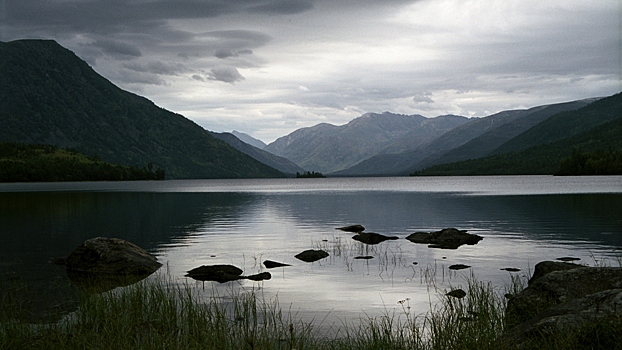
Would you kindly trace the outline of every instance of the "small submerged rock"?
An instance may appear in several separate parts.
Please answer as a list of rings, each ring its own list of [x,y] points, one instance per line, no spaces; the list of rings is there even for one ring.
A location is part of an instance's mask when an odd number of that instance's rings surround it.
[[[471,266],[463,264],[453,264],[455,265],[450,265],[448,268],[451,270],[458,270],[470,268]]]
[[[462,245],[475,245],[484,238],[480,236],[468,233],[464,230],[458,230],[454,228],[447,228],[440,231],[430,232],[416,232],[405,238],[413,243],[430,244],[427,246],[431,248],[450,249],[456,249]]]
[[[269,260],[265,260],[263,263],[264,266],[269,269],[273,268],[282,267],[291,266],[291,265],[284,263],[277,262]]]
[[[502,268],[499,270],[504,270],[510,272],[518,272],[522,270],[518,268],[507,267],[509,268]]]
[[[398,237],[394,236],[387,236],[380,234],[371,232],[367,233],[363,232],[360,232],[360,233],[352,237],[355,240],[366,244],[373,245],[381,243],[387,240],[395,240],[399,239]]]
[[[249,280],[256,281],[270,280],[271,278],[271,274],[268,272],[263,272],[254,275],[246,276],[244,278]]]
[[[559,257],[561,258],[557,258],[556,260],[564,262],[577,261],[582,259],[575,257]]]
[[[302,261],[307,262],[314,262],[320,260],[329,256],[329,253],[326,252],[322,250],[306,250],[294,256],[296,258]]]
[[[353,225],[336,228],[336,229],[341,230],[347,232],[359,233],[364,231],[365,229],[362,225],[356,224],[358,225]]]
[[[466,292],[464,290],[460,289],[455,289],[445,294],[448,296],[454,297],[460,299],[464,298],[466,296]]]

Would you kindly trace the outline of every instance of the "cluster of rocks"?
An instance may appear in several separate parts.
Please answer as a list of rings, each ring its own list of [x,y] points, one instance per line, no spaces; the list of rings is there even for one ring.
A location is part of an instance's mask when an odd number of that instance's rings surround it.
[[[588,267],[569,262],[578,258],[565,257],[554,261],[545,261],[537,264],[526,289],[515,295],[507,295],[506,322],[507,330],[503,336],[506,340],[516,344],[525,344],[535,337],[545,337],[574,332],[588,323],[596,323],[614,318],[619,319],[622,315],[622,267]],[[68,257],[52,259],[51,262],[64,266],[73,282],[83,286],[95,276],[99,286],[104,282],[105,290],[135,282],[155,272],[162,266],[153,255],[132,243],[121,239],[98,237],[86,241],[75,249]],[[418,232],[407,237],[408,241],[427,244],[434,248],[455,249],[464,244],[472,245],[478,243],[483,237],[450,228],[430,233]],[[222,283],[242,279],[257,281],[269,280],[272,275],[268,272],[245,276],[240,268],[230,265],[203,265],[187,272],[186,276],[201,281],[214,281]],[[399,238],[364,232],[365,228],[361,224],[337,228],[342,231],[356,233],[353,239],[366,244],[377,244],[387,240],[394,240]],[[310,249],[297,254],[295,258],[305,262],[314,262],[330,256],[326,251]],[[262,263],[268,269],[290,266],[289,264],[268,260]],[[467,294],[461,289],[455,289],[446,294],[451,297],[462,298]],[[467,269],[469,265],[458,264],[449,266],[451,270]],[[510,272],[521,271],[516,268],[502,268]],[[362,256],[358,259],[371,259],[373,256]]]
[[[406,237],[406,239],[414,243],[427,244],[429,248],[452,249],[456,249],[463,245],[475,245],[484,238],[475,234],[471,234],[464,230],[460,230],[453,228],[447,228],[439,231],[429,232],[416,232]],[[371,232],[364,232],[365,228],[360,224],[336,228],[343,231],[357,233],[352,238],[363,243],[372,245],[381,243],[387,240],[396,240],[400,237],[392,236],[387,236]]]
[[[51,262],[65,266],[70,277],[76,284],[80,284],[84,281],[91,281],[95,275],[98,281],[110,280],[110,287],[132,283],[144,278],[159,269],[161,265],[155,257],[143,249],[127,241],[115,238],[97,237],[86,241],[75,249],[67,258],[52,258]],[[416,232],[405,238],[412,242],[428,244],[433,248],[455,249],[464,244],[478,244],[482,237],[452,228],[448,228],[437,232]],[[253,275],[244,276],[242,270],[232,265],[203,265],[187,272],[186,276],[198,280],[205,281],[210,280],[222,283],[235,280],[246,279],[258,281],[271,279],[269,271]],[[336,228],[343,231],[355,233],[352,239],[371,246],[389,240],[398,240],[398,236],[388,236],[371,232],[364,232],[365,228],[361,224]],[[314,262],[328,257],[329,253],[322,250],[316,250],[310,249],[293,256],[297,259],[306,262]],[[289,266],[288,264],[267,260],[263,264],[268,269]],[[469,268],[465,265],[449,266],[453,269]],[[372,259],[372,256],[360,256],[355,259]],[[124,279],[120,282],[118,276],[133,277]]]
[[[406,239],[414,243],[427,244],[429,248],[452,249],[456,249],[463,245],[475,245],[484,238],[475,234],[470,234],[463,230],[458,230],[454,228],[448,228],[439,231],[431,232],[416,232],[406,237]]]

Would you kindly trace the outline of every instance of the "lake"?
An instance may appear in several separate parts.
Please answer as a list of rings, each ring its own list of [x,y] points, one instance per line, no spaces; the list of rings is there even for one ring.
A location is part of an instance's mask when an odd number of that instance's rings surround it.
[[[182,180],[154,182],[108,182],[0,184],[0,278],[17,275],[31,286],[25,293],[32,301],[33,319],[43,319],[59,310],[69,310],[77,304],[64,268],[47,263],[50,258],[66,256],[86,239],[99,236],[124,238],[152,252],[164,264],[159,273],[170,275],[177,283],[186,284],[208,297],[215,293],[221,296],[252,290],[269,301],[277,299],[283,309],[305,320],[330,324],[354,321],[361,317],[381,315],[402,306],[397,302],[405,299],[416,313],[426,313],[445,291],[465,285],[471,273],[480,281],[490,281],[502,291],[514,275],[529,275],[537,262],[568,256],[578,258],[580,263],[618,265],[622,243],[622,177],[489,176],[485,177],[424,177],[220,180]],[[425,245],[412,243],[403,238],[416,231],[433,231],[453,227],[485,237],[477,245],[460,247],[455,250],[429,248]],[[191,268],[213,264],[232,264],[243,269],[245,275],[266,271],[272,273],[272,279],[260,282],[244,280],[224,283],[195,281],[183,276]],[[335,228],[360,223],[368,231],[401,238],[370,246],[353,240],[351,234]],[[325,249],[331,256],[313,263],[302,262],[293,256],[307,249]],[[268,259],[293,265],[267,270],[260,263]],[[447,268],[454,264],[471,265],[469,269],[453,271]],[[433,286],[425,282],[425,276],[435,275]],[[508,267],[519,268],[520,272],[500,270]],[[362,254],[373,259],[354,259]]]

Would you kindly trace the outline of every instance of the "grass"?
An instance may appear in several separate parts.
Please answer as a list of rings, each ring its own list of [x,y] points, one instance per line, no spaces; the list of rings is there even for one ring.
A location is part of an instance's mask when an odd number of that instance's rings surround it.
[[[200,300],[195,288],[175,283],[168,277],[159,275],[130,286],[99,294],[83,295],[78,309],[54,323],[35,326],[6,317],[0,325],[0,349],[226,349],[460,349],[491,349],[502,329],[503,304],[490,285],[480,283],[473,280],[469,282],[467,298],[459,299],[448,297],[441,293],[441,303],[425,315],[412,314],[408,300],[399,301],[403,309],[377,317],[368,317],[356,326],[345,324],[330,336],[320,334],[312,324],[296,320],[289,313],[281,311],[277,300],[266,301],[253,292],[213,298],[207,301]],[[3,310],[14,314],[20,306],[8,299],[3,301]]]
[[[448,290],[441,290],[432,284],[432,295],[437,294],[438,302],[431,301],[429,311],[423,314],[415,314],[411,308],[409,299],[400,300],[397,308],[379,316],[365,316],[358,323],[344,324],[332,330],[330,335],[321,332],[317,325],[299,320],[279,306],[278,299],[266,300],[253,290],[204,299],[196,287],[178,283],[166,274],[154,276],[133,285],[97,294],[83,294],[78,309],[53,323],[33,325],[23,320],[19,295],[26,286],[18,282],[0,283],[2,302],[0,309],[0,349],[275,349],[279,350],[324,349],[346,350],[353,349],[484,349],[604,349],[620,347],[622,338],[618,331],[622,325],[619,315],[603,322],[591,324],[575,332],[556,338],[537,338],[533,343],[518,345],[504,338],[506,294],[514,295],[526,286],[526,275],[514,276],[510,285],[501,288],[479,281],[472,275],[465,278],[465,285],[450,286],[464,289],[467,295],[462,298],[447,297]],[[427,284],[434,283],[435,268],[431,266],[420,274]]]

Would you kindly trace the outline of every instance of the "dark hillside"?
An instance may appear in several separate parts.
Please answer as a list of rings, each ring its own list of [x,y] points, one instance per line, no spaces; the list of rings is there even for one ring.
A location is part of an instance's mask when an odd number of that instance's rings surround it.
[[[464,144],[445,153],[441,156],[436,158],[430,158],[422,162],[419,166],[428,166],[437,164],[441,164],[483,157],[491,154],[495,149],[536,125],[553,116],[561,112],[575,110],[587,105],[591,102],[583,100],[535,107],[527,110],[517,115],[511,120],[500,123],[494,126],[484,133],[472,139]],[[522,149],[531,147],[529,146]]]
[[[303,172],[305,170],[285,158],[277,156],[247,143],[240,139],[232,133],[221,133],[209,132],[212,136],[225,142],[236,149],[248,155],[257,160],[274,168],[291,177],[294,177],[297,172]]]
[[[149,163],[165,170],[168,178],[228,178],[251,177],[281,177],[282,173],[234,149],[225,143],[212,137],[201,127],[182,116],[163,109],[144,98],[120,89],[101,76],[73,53],[53,41],[41,40],[21,40],[0,44],[0,141],[47,144],[63,147],[71,147],[90,156],[96,155],[106,162],[142,167]]]
[[[502,145],[492,153],[496,154],[517,151],[539,145],[574,136],[585,132],[600,125],[616,119],[622,117],[622,92],[618,94],[595,101],[584,107],[573,111],[568,111],[557,114],[528,130]]]
[[[549,143],[535,146],[521,151],[504,153],[465,161],[438,165],[415,173],[417,175],[462,175],[549,174],[557,174],[560,170],[560,166],[573,158],[581,158],[579,156],[604,158],[609,155],[613,158],[622,153],[622,109],[619,117],[611,121],[574,136],[566,138]],[[603,167],[601,174],[615,174],[608,169],[619,168],[619,165],[599,164]],[[599,173],[599,168],[591,173]]]

